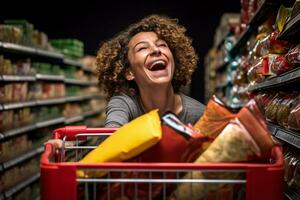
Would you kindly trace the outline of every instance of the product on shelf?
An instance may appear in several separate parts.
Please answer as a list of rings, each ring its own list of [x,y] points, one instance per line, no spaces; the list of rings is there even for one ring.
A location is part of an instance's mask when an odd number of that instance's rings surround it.
[[[291,46],[291,44],[290,42],[277,39],[278,35],[278,33],[276,30],[269,35],[263,39],[259,41],[258,45],[256,48],[256,54],[262,56],[264,56],[268,54],[282,54],[287,53],[287,52]]]
[[[4,162],[9,160],[31,149],[32,147],[32,143],[29,139],[28,141],[27,135],[21,135],[21,136],[13,138],[7,141],[0,143],[0,162]]]
[[[290,129],[299,130],[300,130],[300,104],[298,101],[298,104],[297,104],[292,108],[288,117],[288,126]]]
[[[298,44],[298,45],[290,50],[286,55],[286,57],[288,61],[290,64],[291,65],[295,67],[300,67],[300,44]]]
[[[5,25],[1,24],[0,27],[0,41],[13,43],[17,43],[17,44],[21,43],[23,35],[23,33],[21,29],[15,26],[9,25]]]
[[[30,177],[39,171],[39,159],[35,158],[32,159],[21,164],[5,171],[4,172],[0,172],[0,192],[2,192],[19,183],[25,179]]]
[[[49,41],[53,47],[66,56],[71,58],[78,59],[83,56],[84,46],[83,42],[77,39],[52,39]]]

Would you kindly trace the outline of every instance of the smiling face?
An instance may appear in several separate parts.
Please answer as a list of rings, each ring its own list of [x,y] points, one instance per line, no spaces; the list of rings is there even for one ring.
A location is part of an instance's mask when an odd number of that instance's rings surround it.
[[[133,74],[133,76],[127,76],[128,81],[129,80],[134,78],[139,88],[141,87],[158,86],[156,85],[168,84],[171,82],[174,72],[174,61],[172,53],[169,48],[167,43],[163,40],[159,38],[156,33],[152,32],[140,32],[131,38],[128,45],[128,58],[130,65],[130,70]]]

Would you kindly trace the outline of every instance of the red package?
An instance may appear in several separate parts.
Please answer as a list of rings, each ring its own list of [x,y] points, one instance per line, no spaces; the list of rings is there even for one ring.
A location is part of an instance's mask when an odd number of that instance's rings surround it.
[[[288,53],[286,52],[290,49],[291,45],[288,41],[284,41],[280,40],[277,39],[278,33],[276,30],[269,35],[260,41],[259,42],[256,49],[256,54],[262,56],[273,53],[274,54],[281,54]]]
[[[300,44],[298,44],[298,45],[289,51],[286,55],[287,60],[289,63],[291,65],[295,67],[299,67],[300,65]]]
[[[269,56],[269,63],[272,72],[278,75],[283,73],[292,69],[292,67],[288,62],[285,56],[283,55],[276,55],[274,56]]]

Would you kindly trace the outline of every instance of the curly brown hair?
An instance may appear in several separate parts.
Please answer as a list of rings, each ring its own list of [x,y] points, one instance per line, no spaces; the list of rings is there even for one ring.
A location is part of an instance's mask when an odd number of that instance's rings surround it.
[[[160,38],[166,41],[173,55],[175,63],[175,69],[174,76],[172,80],[172,85],[175,93],[179,91],[180,87],[190,83],[191,76],[197,65],[198,57],[192,45],[192,41],[189,37],[185,35],[186,30],[183,26],[179,25],[177,19],[172,19],[166,16],[155,15],[151,15],[138,22],[129,26],[126,30],[120,33],[113,38],[103,43],[97,54],[96,62],[98,69],[100,86],[104,87],[104,91],[107,92],[109,98],[114,95],[123,92],[129,94],[133,89],[138,93],[137,84],[133,81],[129,81],[124,77],[129,68],[129,63],[127,55],[128,49],[128,43],[133,36],[140,32],[155,32],[158,36]]]

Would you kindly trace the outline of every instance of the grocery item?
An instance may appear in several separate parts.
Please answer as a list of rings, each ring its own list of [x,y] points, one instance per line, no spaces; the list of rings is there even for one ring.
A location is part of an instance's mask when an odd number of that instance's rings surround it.
[[[200,156],[195,162],[197,163],[224,162],[240,162],[253,161],[266,162],[266,159],[270,156],[272,148],[274,144],[270,136],[265,128],[260,121],[248,108],[244,107],[237,115],[237,117],[229,123],[210,145]],[[219,191],[217,190],[225,185],[223,184],[213,184],[211,185],[198,183],[200,184],[180,184],[177,189],[173,194],[177,199],[190,199],[191,196],[197,197],[198,200],[206,196],[207,192],[212,191]],[[205,178],[206,174],[199,171],[193,171],[185,175],[185,178]],[[233,179],[240,177],[242,174],[234,174],[225,172],[217,176],[220,177]]]
[[[212,139],[206,137],[194,130],[190,127],[182,123],[175,114],[168,112],[162,118],[162,139],[156,144],[129,161],[129,162],[156,163],[164,163],[169,162],[173,163],[184,162],[192,162],[205,150]],[[149,195],[149,191],[148,184],[139,184],[137,196],[134,195],[135,185],[129,183],[122,186],[127,198],[132,199],[138,198],[139,199],[148,199]],[[153,184],[151,194],[152,199],[159,198],[163,190],[163,184]],[[122,173],[122,177],[133,178],[141,178],[139,179],[147,178],[150,174],[140,172],[138,173],[132,172]],[[157,179],[169,178],[176,178],[176,173],[168,173],[164,175],[158,172],[152,174],[152,178]],[[121,187],[119,183],[112,186],[113,190],[112,195],[113,193],[112,199],[116,199],[121,198]],[[174,184],[166,184],[167,191],[171,191],[175,189]],[[106,192],[103,192],[101,199],[106,199]]]
[[[298,45],[291,49],[286,55],[287,61],[288,59],[289,64],[295,67],[300,67],[300,44],[298,44]]]
[[[287,41],[279,40],[277,38],[279,33],[277,32],[279,31],[274,31],[269,35],[264,38],[258,42],[258,44],[256,48],[256,54],[262,56],[264,56],[268,54],[281,54],[288,53],[286,52],[290,49],[291,45],[292,44]]]
[[[218,136],[218,135],[224,128],[229,122],[229,121],[235,117],[235,115],[225,107],[224,103],[220,100],[214,95],[213,95],[211,99],[209,101],[207,105],[204,113],[196,123],[195,122],[194,128],[199,131],[206,136],[214,138]]]
[[[157,109],[149,112],[137,118],[126,124],[117,130],[114,134],[110,136],[95,149],[88,154],[79,162],[82,163],[90,163],[113,162],[117,162],[127,160],[134,157],[157,143],[161,139],[162,135],[160,120]],[[91,172],[78,171],[77,175],[82,176],[86,175]],[[102,174],[104,173],[98,172],[96,173],[104,175]]]
[[[290,129],[299,130],[300,130],[300,104],[298,101],[298,104],[297,104],[292,108],[288,117],[288,119],[287,124]]]

